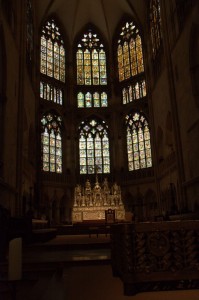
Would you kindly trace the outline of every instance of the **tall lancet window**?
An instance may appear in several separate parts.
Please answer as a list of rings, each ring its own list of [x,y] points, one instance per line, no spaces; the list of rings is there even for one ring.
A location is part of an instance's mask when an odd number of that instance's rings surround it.
[[[62,140],[61,131],[62,121],[61,117],[55,114],[52,113],[48,113],[42,116],[41,122],[42,130],[41,137],[42,153],[43,171],[49,172],[62,173]]]
[[[151,167],[152,165],[151,146],[150,137],[150,133],[148,121],[146,119],[143,114],[136,112],[137,113],[127,115],[126,118],[126,129],[127,147],[128,163],[128,167],[129,171],[130,171]]]
[[[126,22],[122,28],[119,37],[117,47],[117,54],[118,70],[119,82],[124,82],[122,90],[122,101],[124,105],[131,102],[142,98],[146,96],[146,88],[144,70],[143,53],[142,46],[142,42],[139,30],[132,20],[131,22]]]
[[[110,173],[110,158],[109,145],[108,128],[107,124],[103,121],[95,119],[91,119],[86,121],[83,121],[79,127],[79,148],[80,170],[80,174],[94,174],[98,169],[98,173]]]
[[[150,13],[150,33],[151,37],[152,51],[154,60],[161,46],[162,40],[161,18],[160,7],[160,0],[151,0],[150,3],[150,9],[149,7]]]
[[[53,19],[46,22],[42,29],[41,35],[40,64],[40,71],[41,75],[40,86],[40,98],[45,100],[52,101],[58,104],[63,105],[63,90],[65,79],[65,49],[64,44],[60,30],[56,23],[57,22]]]
[[[103,107],[107,107],[108,103],[107,96],[107,67],[106,54],[104,45],[97,33],[92,29],[88,29],[83,35],[77,44],[76,59],[77,85],[78,89],[77,96],[77,104],[78,108]]]

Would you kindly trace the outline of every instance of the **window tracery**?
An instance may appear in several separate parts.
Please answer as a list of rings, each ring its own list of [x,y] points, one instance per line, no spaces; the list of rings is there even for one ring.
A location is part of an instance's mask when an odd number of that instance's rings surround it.
[[[44,114],[41,120],[42,131],[41,135],[42,155],[42,160],[43,164],[42,169],[43,171],[48,172],[62,173],[62,138],[61,131],[62,121],[61,117],[55,114],[51,113]]]
[[[64,42],[61,35],[59,28],[56,23],[54,19],[51,20],[46,22],[42,29],[41,38],[40,64],[40,71],[41,73],[53,78],[62,82],[65,82],[65,53]]]
[[[77,45],[76,57],[77,75],[77,84],[78,88],[77,97],[77,104],[78,108],[99,107],[107,107],[108,105],[106,89],[107,83],[107,69],[106,54],[104,45],[96,32],[90,28],[85,32]],[[83,93],[79,88],[80,86],[85,88]],[[88,90],[91,89],[92,91]]]
[[[82,122],[79,127],[79,148],[80,170],[80,174],[95,174],[97,169],[97,173],[110,173],[110,160],[109,145],[108,128],[107,124],[103,121],[95,119],[91,119]]]
[[[150,133],[148,121],[146,119],[142,113],[136,112],[137,113],[127,115],[126,118],[126,131],[127,147],[128,163],[128,167],[129,171],[132,171],[140,169],[147,168],[152,166],[151,146],[150,137]]]
[[[118,41],[117,42],[117,56],[118,70],[119,82],[121,83],[122,103],[125,104],[132,102],[137,99],[141,99],[147,95],[145,78],[143,57],[142,42],[139,30],[133,21],[129,22],[127,21],[121,29]]]

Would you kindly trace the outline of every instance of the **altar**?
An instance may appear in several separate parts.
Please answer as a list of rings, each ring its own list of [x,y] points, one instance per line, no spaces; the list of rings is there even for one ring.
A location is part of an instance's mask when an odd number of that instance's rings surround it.
[[[96,175],[96,181],[93,187],[88,179],[87,179],[84,187],[78,184],[75,188],[74,193],[74,201],[72,211],[72,223],[87,221],[99,221],[97,220],[105,221],[107,211],[111,210],[115,212],[115,221],[121,221],[125,219],[125,211],[121,195],[121,190],[120,186],[114,183],[111,187],[106,177],[101,185],[99,182]]]

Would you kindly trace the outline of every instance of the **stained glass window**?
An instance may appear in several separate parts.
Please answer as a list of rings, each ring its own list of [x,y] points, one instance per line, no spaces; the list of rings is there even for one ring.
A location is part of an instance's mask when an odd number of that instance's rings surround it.
[[[146,84],[144,79],[137,82],[136,82],[128,86],[123,88],[122,90],[122,94],[123,104],[126,104],[132,102],[134,100],[140,99],[146,96]]]
[[[108,127],[105,122],[95,119],[91,119],[81,123],[79,127],[79,148],[80,170],[80,174],[93,174],[96,172],[96,168],[98,169],[98,173],[110,173],[110,157],[109,146]]]
[[[150,138],[150,134],[148,122],[144,116],[140,113],[136,112],[137,113],[127,115],[126,118],[126,129],[127,147],[128,163],[128,167],[129,171],[151,167],[152,165],[151,147]]]
[[[56,115],[52,113],[48,113],[43,116],[41,120],[42,132],[41,137],[42,153],[43,171],[49,172],[62,173],[62,147],[61,128],[62,122],[61,117]]]
[[[126,22],[124,26],[123,26],[120,34],[120,38],[118,39],[117,56],[118,64],[119,80],[120,82],[124,80],[128,79],[136,75],[144,72],[143,56],[142,49],[142,43],[138,28],[135,26],[134,22]]]
[[[58,80],[64,82],[65,82],[65,51],[64,44],[59,28],[56,23],[54,19],[50,20],[52,21],[47,21],[47,22],[42,28],[41,41],[40,64],[40,71],[41,73]]]
[[[100,37],[93,30],[89,28],[83,35],[80,39],[77,45],[76,59],[77,73],[77,85],[79,89],[77,93],[77,104],[78,108],[99,108],[108,106],[107,93],[107,70],[106,53],[102,42]],[[97,85],[103,87],[103,91],[101,87],[100,91],[97,90]],[[84,92],[79,88],[84,86]],[[85,87],[88,87],[88,89],[85,93]]]
[[[57,87],[49,83],[48,83],[41,81],[40,84],[40,98],[45,99],[43,100],[53,101],[55,103],[62,105],[63,103],[63,89]]]
[[[150,3],[150,33],[151,37],[152,49],[153,57],[155,58],[158,51],[161,45],[162,35],[161,23],[160,4],[160,0],[151,0]]]
[[[90,93],[92,92],[82,93],[84,92],[79,92],[77,96],[78,104],[78,108],[82,108],[87,107],[85,108],[94,107],[107,107],[107,93],[105,92],[100,93],[98,92]]]
[[[77,72],[77,85],[107,85],[106,58],[106,54],[104,49],[104,45],[101,42],[97,34],[90,29],[82,35],[83,36],[78,44],[78,49],[76,54]]]

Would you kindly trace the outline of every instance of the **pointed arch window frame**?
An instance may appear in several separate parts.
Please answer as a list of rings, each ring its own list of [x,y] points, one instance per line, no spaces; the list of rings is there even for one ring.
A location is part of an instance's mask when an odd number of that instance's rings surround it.
[[[96,168],[98,168],[98,173],[105,174],[110,174],[110,154],[109,131],[108,126],[105,121],[94,116],[81,122],[78,129],[79,143],[79,157],[80,175],[87,174],[95,174]]]
[[[63,171],[63,167],[62,160],[63,162],[62,151],[62,121],[63,123],[61,116],[54,112],[50,111],[43,114],[41,118],[41,144],[42,166],[42,171],[47,172],[51,172],[61,174]]]
[[[63,106],[65,98],[65,92],[66,86],[65,82],[66,76],[66,47],[63,35],[61,30],[61,26],[55,17],[51,17],[45,22],[41,28],[40,35],[40,99],[47,101],[51,101],[59,105]],[[45,41],[45,38],[51,40],[49,43],[50,46],[49,53],[47,48],[47,42],[42,45],[42,37]],[[51,69],[52,73],[48,74],[47,69],[47,64],[51,65]],[[56,76],[53,76],[54,69],[56,69]],[[54,56],[56,59],[56,66],[54,63]],[[54,41],[52,42],[51,36],[53,35]],[[61,57],[58,53],[62,53]],[[62,77],[60,74],[62,70]],[[56,49],[57,53],[53,50]],[[59,49],[59,45],[62,47]],[[48,59],[48,54],[50,55]]]
[[[120,25],[120,29],[117,40],[117,58],[118,74],[118,78],[120,83],[126,80],[131,79],[135,77],[144,73],[144,61],[143,54],[142,39],[141,34],[139,28],[136,23],[132,20],[127,20]]]
[[[145,76],[145,72],[144,57],[142,37],[141,29],[137,24],[132,18],[125,18],[121,23],[118,30],[116,44],[117,69],[118,73],[118,79],[121,92],[121,101],[123,105],[131,103],[135,103],[135,101],[142,100],[146,101],[147,97],[147,88]],[[127,67],[128,71],[128,76],[125,77],[125,57],[123,57],[122,47],[126,42],[127,54],[128,52],[126,62],[129,62]],[[136,52],[136,39],[138,40],[139,36],[139,43],[138,52]],[[118,51],[120,47],[120,56],[119,58]],[[131,50],[131,45],[134,45],[132,49]]]
[[[80,110],[80,108],[103,108],[108,107],[108,100],[109,94],[108,87],[109,83],[108,76],[107,49],[104,39],[97,28],[93,24],[88,24],[81,33],[76,39],[76,45],[75,58],[76,70],[75,68],[76,76],[76,86],[77,106]]]
[[[140,169],[144,169],[152,167],[152,160],[151,141],[149,124],[147,119],[143,113],[138,111],[128,113],[125,118],[126,134],[127,151],[128,165],[128,171],[135,171]]]
[[[63,37],[60,28],[59,24],[55,18],[49,18],[43,25],[41,29],[40,36],[40,73],[48,77],[56,80],[60,82],[65,83],[66,64],[65,59],[66,61],[66,49]]]

